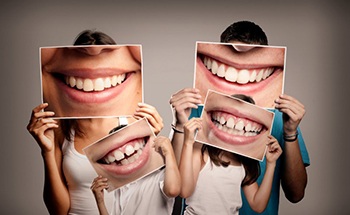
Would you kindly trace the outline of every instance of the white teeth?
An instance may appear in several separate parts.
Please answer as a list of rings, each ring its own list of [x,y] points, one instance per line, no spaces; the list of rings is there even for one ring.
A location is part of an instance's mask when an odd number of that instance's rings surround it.
[[[130,163],[129,162],[128,159],[123,159],[121,162],[122,165],[126,165]]]
[[[223,64],[219,66],[217,72],[217,76],[221,77],[225,77],[225,72],[226,74],[225,70],[225,66]]]
[[[83,85],[83,90],[87,92],[93,91],[94,88],[93,83],[91,79],[85,79]]]
[[[110,77],[93,79],[87,79],[89,78],[84,79],[71,76],[67,77],[66,78],[66,84],[72,88],[76,87],[77,89],[82,90],[87,92],[96,91],[103,91],[104,89],[116,86],[120,84],[125,80],[126,76],[126,74],[123,74],[119,75],[115,75]]]
[[[135,152],[134,148],[130,145],[127,145],[125,149],[125,153],[128,157],[129,156]]]
[[[238,73],[237,82],[237,83],[244,84],[248,83],[250,79],[250,75],[248,70],[242,70]]]
[[[224,78],[228,81],[232,82],[236,82],[240,84],[246,84],[250,82],[259,82],[269,77],[273,72],[274,68],[272,67],[261,69],[256,69],[251,71],[247,69],[244,69],[238,70],[235,68],[224,64],[220,64],[215,60],[211,59],[205,56],[203,62],[207,69],[211,71],[212,73],[213,74],[218,76],[219,77]]]
[[[116,150],[115,150],[113,154],[116,160],[119,161],[125,158],[124,153],[120,152],[122,151]]]
[[[256,82],[260,82],[262,79],[263,75],[263,71],[261,70],[258,74],[256,78]]]
[[[136,151],[141,148],[140,144],[138,143],[136,143],[134,147],[135,152]]]
[[[256,80],[257,73],[256,75],[256,70],[254,70],[251,75],[250,78],[251,79],[248,81],[253,82]]]
[[[110,153],[107,157],[108,162],[111,163],[115,161],[115,157],[111,154]]]
[[[233,128],[235,124],[234,123],[234,119],[230,117],[226,123],[226,126],[229,128],[233,129]]]
[[[234,67],[229,67],[226,72],[225,77],[226,80],[232,82],[236,82],[237,80],[238,74],[236,70],[237,69],[232,68]]]
[[[229,116],[225,118],[220,112],[213,112],[211,116],[213,122],[218,129],[224,132],[235,135],[253,136],[257,135],[261,132],[263,128],[262,125],[258,124],[255,122],[251,122],[247,120],[244,120]]]
[[[211,70],[213,74],[217,74],[218,64],[216,61],[213,61],[211,65]]]
[[[226,121],[224,117],[222,117],[224,116],[220,117],[220,121],[219,121],[221,125],[225,124]]]
[[[111,84],[111,80],[108,76],[106,79],[105,77],[104,84],[105,89],[106,88],[110,88],[112,85]]]
[[[82,79],[81,78],[77,78],[79,79],[76,79],[76,85],[77,89],[81,89],[79,90],[83,89],[84,83]]]
[[[251,131],[251,124],[249,122],[245,127],[245,131]]]
[[[73,77],[69,77],[69,84],[72,88],[73,87],[76,85],[76,79]]]
[[[94,90],[96,91],[100,91],[104,90],[104,82],[102,78],[99,78],[95,80],[94,85]]]
[[[243,130],[244,126],[244,125],[243,121],[238,121],[236,125],[235,124],[235,129],[241,131]]]

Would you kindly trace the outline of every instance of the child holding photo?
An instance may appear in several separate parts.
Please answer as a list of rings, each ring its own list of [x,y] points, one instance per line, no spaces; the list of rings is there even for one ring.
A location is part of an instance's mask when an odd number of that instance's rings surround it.
[[[260,174],[260,170],[258,161],[207,145],[203,145],[195,141],[195,132],[203,127],[201,118],[193,118],[184,124],[184,142],[179,167],[182,182],[182,186],[180,196],[186,199],[186,206],[184,214],[239,214],[239,209],[242,205],[241,192],[241,187],[250,205],[253,210],[259,213],[264,211],[268,202],[271,190],[276,161],[283,152],[277,140],[270,135],[266,140],[267,149],[266,156],[267,165],[263,181],[259,188],[256,180]],[[249,97],[243,97],[242,100],[253,103]]]
[[[138,180],[113,191],[115,196],[114,203],[111,214],[163,214],[170,214],[172,213],[175,197],[179,195],[181,186],[181,179],[170,140],[165,137],[159,136],[154,141],[155,150],[163,155],[165,159],[165,168],[160,169]],[[91,188],[95,197],[98,208],[101,215],[108,214],[104,200],[104,189],[108,188],[107,179],[100,176],[97,176],[92,183]]]

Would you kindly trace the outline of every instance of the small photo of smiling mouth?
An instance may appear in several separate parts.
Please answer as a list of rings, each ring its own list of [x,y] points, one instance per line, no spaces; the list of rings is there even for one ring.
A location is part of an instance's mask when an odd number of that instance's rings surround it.
[[[210,126],[212,129],[215,136],[224,142],[233,145],[248,144],[259,138],[261,134],[267,131],[267,127],[259,123],[246,118],[242,118],[231,114],[226,112],[218,111],[211,111],[207,113],[209,119],[211,123]]]
[[[269,67],[249,69],[248,68],[244,69],[239,69],[229,65],[227,65],[218,61],[207,56],[202,56],[201,58],[203,63],[208,70],[214,75],[218,77],[222,78],[229,82],[241,84],[254,83],[262,82],[261,81],[266,79],[272,75],[276,69],[276,67]]]
[[[142,138],[138,138],[130,141],[112,150],[107,153],[101,158],[97,160],[97,163],[101,165],[106,171],[111,172],[118,175],[126,175],[131,174],[142,168],[147,162],[149,158],[149,146],[148,142],[151,137],[146,137]]]

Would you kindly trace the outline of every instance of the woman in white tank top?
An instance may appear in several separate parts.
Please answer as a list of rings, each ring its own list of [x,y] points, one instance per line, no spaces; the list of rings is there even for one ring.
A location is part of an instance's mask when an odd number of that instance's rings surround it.
[[[45,170],[44,201],[48,210],[52,214],[97,214],[94,198],[90,189],[91,183],[96,176],[82,149],[90,144],[107,135],[109,131],[118,125],[118,118],[101,118],[67,119],[58,121],[51,118],[55,114],[51,111],[43,111],[49,104],[43,103],[33,109],[30,121],[27,128],[39,145],[41,149]],[[135,111],[134,117],[128,119],[133,120],[146,117],[154,129],[154,133],[158,133],[163,127],[162,120],[155,108],[145,104],[138,104],[138,110]],[[111,45],[116,44],[114,40],[107,35],[101,32],[89,31],[83,31],[77,38],[74,45],[99,45],[106,44]],[[73,50],[79,55],[95,56],[101,54],[111,53],[113,49],[106,46],[95,46],[90,49],[84,48],[79,48]],[[140,60],[136,52],[130,49],[130,56],[135,62]],[[97,59],[103,59],[102,57]]]

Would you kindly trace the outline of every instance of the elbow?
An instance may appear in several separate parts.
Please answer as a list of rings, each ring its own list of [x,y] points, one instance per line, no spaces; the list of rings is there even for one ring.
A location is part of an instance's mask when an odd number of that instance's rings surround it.
[[[297,193],[289,194],[285,194],[285,196],[290,202],[295,204],[296,203],[300,202],[304,197],[305,193],[304,191],[304,190]]]
[[[253,211],[260,214],[261,213],[263,213],[266,207],[265,205],[265,207],[261,206],[256,206],[254,207],[255,206],[251,207]]]
[[[181,190],[180,195],[179,193],[180,197],[185,198],[187,198],[191,196],[192,194],[192,192],[183,190]]]
[[[180,186],[173,186],[171,187],[167,190],[165,194],[169,197],[173,198],[179,196],[180,192],[181,191]]]

